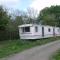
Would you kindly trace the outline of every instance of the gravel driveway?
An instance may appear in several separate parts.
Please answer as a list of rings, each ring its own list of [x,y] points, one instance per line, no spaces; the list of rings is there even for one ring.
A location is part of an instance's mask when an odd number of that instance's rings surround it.
[[[60,48],[60,41],[57,41],[50,43],[40,46],[39,46],[29,49],[17,54],[15,54],[12,56],[11,56],[1,59],[0,60],[49,60],[49,56],[58,49]]]

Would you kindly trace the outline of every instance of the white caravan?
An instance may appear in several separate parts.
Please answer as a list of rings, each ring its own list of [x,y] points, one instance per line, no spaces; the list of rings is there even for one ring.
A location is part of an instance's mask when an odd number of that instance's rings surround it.
[[[58,27],[47,26],[35,24],[25,24],[18,26],[19,28],[19,33],[20,39],[38,39],[42,38],[53,37],[55,35],[56,36],[60,36],[60,28]]]

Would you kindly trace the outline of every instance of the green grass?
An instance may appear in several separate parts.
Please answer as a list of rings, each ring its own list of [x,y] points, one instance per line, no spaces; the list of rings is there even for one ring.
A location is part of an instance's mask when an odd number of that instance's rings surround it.
[[[52,56],[51,60],[60,60],[60,49]]]
[[[60,38],[60,37],[54,37],[56,38],[52,38],[42,39],[34,41],[26,41],[22,42],[21,40],[12,40],[4,41],[0,41],[0,58],[5,57],[12,54],[20,52],[29,48],[33,48],[32,47],[40,45],[45,44],[49,42],[56,41],[54,40],[59,40]]]

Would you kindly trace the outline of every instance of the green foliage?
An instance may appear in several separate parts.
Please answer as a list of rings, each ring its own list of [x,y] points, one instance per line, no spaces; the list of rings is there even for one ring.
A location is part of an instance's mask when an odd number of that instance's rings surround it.
[[[0,30],[4,30],[6,27],[8,23],[10,17],[8,15],[7,11],[5,10],[4,9],[1,5],[0,8]]]
[[[50,6],[52,7],[47,7],[42,10],[41,11],[39,14],[38,18],[41,23],[43,24],[55,26],[59,26],[60,28],[60,6]]]
[[[16,16],[15,19],[14,24],[15,28],[14,29],[18,30],[18,26],[23,24],[24,23],[23,20],[23,16]]]

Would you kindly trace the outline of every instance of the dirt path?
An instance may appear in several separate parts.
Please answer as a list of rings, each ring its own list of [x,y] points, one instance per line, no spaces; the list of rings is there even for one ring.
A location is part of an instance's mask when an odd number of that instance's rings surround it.
[[[56,41],[45,45],[35,47],[31,49],[29,49],[20,53],[16,54],[13,56],[8,57],[6,58],[0,59],[1,60],[49,60],[49,56],[59,48],[60,48],[60,41]]]

